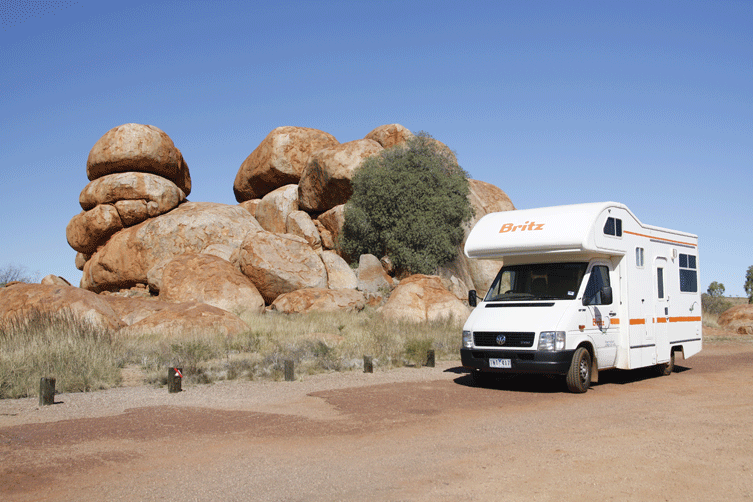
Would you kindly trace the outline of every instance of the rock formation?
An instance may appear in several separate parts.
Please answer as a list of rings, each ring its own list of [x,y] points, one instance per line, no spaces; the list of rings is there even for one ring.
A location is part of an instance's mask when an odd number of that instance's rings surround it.
[[[453,317],[458,320],[464,322],[470,314],[470,309],[464,305],[462,301],[444,287],[441,280],[438,276],[412,275],[402,280],[392,293],[388,301],[382,308],[382,313],[387,319],[400,320],[406,320],[414,322],[434,321]]]
[[[726,329],[732,330],[741,334],[753,334],[753,305],[748,304],[746,305],[738,305],[727,310],[720,315],[718,321],[719,325]]]

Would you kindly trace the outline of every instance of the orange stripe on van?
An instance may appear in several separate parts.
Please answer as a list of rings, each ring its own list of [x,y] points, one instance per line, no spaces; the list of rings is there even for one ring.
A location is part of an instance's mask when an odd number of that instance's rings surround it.
[[[633,235],[647,238],[661,241],[666,242],[685,245],[693,247],[697,247],[697,244],[690,243],[686,242],[672,240],[664,238],[647,235],[642,234],[629,231],[623,229],[623,233],[629,234]]]
[[[640,325],[645,324],[645,319],[641,318],[633,318],[635,319],[630,319],[629,322],[630,325]]]
[[[687,316],[685,317],[670,317],[669,323],[670,322],[699,322],[702,320],[700,316]]]

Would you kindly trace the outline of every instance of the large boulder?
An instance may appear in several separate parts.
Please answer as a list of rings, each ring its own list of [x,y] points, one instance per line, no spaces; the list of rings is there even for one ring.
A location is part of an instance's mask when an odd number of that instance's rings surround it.
[[[305,313],[313,311],[321,311],[332,312],[341,311],[350,312],[363,310],[365,303],[365,299],[362,293],[352,289],[336,289],[310,288],[295,291],[281,295],[272,303],[272,308],[283,313]]]
[[[320,150],[312,154],[301,176],[299,184],[299,208],[315,213],[326,211],[340,204],[346,203],[353,193],[351,182],[354,172],[363,160],[383,150],[382,146],[374,140],[364,139],[341,144]]]
[[[402,280],[399,285],[395,288],[386,304],[382,308],[382,313],[385,318],[393,320],[405,320],[415,322],[436,321],[451,317],[463,323],[470,314],[470,309],[459,299],[442,285],[442,281],[439,276],[412,275]]]
[[[124,172],[104,176],[90,182],[80,193],[79,200],[81,207],[85,210],[89,210],[100,204],[113,204],[119,201],[136,200],[155,203],[155,216],[169,211],[185,200],[186,195],[175,183],[163,177],[148,173]]]
[[[359,263],[357,275],[358,284],[357,288],[366,293],[372,295],[378,295],[383,291],[389,291],[393,284],[393,280],[385,271],[380,261],[376,256],[369,254],[364,254],[359,257]]]
[[[345,216],[344,215],[345,204],[340,204],[325,212],[319,215],[317,219],[321,224],[329,233],[335,246],[337,245],[340,234],[344,225]]]
[[[400,144],[404,144],[406,140],[414,136],[410,130],[399,124],[389,124],[387,125],[383,125],[376,128],[366,135],[364,139],[370,139],[376,141],[384,148],[390,148]]]
[[[240,167],[235,179],[234,186],[235,197],[238,202],[259,198],[280,187],[290,184],[297,184],[311,154],[318,150],[334,146],[340,143],[330,134],[316,129],[299,127],[285,126],[274,129],[245,160]]]
[[[87,164],[87,175],[90,181],[115,173],[130,172],[152,173],[170,180],[181,189],[186,196],[190,194],[191,188],[190,173],[182,155],[165,132],[154,126],[130,123],[113,128],[99,139],[89,153]]]
[[[172,304],[161,301],[155,298],[131,297],[104,294],[98,296],[106,301],[109,306],[114,310],[125,326],[130,326],[150,316],[155,313],[170,307]]]
[[[204,335],[211,333],[228,336],[239,335],[249,330],[248,326],[237,316],[225,310],[204,303],[188,302],[171,304],[162,302],[155,303],[162,303],[166,306],[120,330],[118,335],[136,337],[157,333],[176,338],[187,338],[197,335]]]
[[[103,298],[89,291],[70,286],[16,283],[11,286],[0,288],[0,322],[13,320],[22,321],[35,312],[39,312],[43,315],[52,315],[69,313],[76,319],[89,322],[98,328],[116,330],[124,326],[119,316]]]
[[[241,207],[215,203],[186,202],[169,212],[118,232],[85,263],[80,287],[98,292],[128,288],[137,284],[156,284],[159,290],[160,271],[173,257],[186,253],[201,253],[211,245],[222,244],[236,250],[249,232],[263,229],[249,212]],[[149,279],[148,273],[155,268]]]
[[[46,275],[39,283],[43,285],[66,286],[71,286],[70,282],[62,277],[51,274]]]
[[[287,232],[287,217],[293,212],[298,210],[298,200],[297,185],[291,184],[274,190],[263,197],[256,208],[255,216],[260,225],[266,230],[275,233],[282,234]]]
[[[183,254],[172,259],[163,270],[159,300],[176,303],[193,301],[217,307],[237,315],[245,311],[253,313],[263,313],[265,308],[264,300],[252,282],[229,262],[221,258],[207,254]]]
[[[76,251],[87,254],[94,253],[100,246],[104,245],[111,236],[123,228],[123,223],[115,206],[108,204],[101,204],[88,211],[83,211],[71,219],[66,228],[66,237],[69,244]]]
[[[744,304],[733,307],[727,310],[720,315],[718,320],[718,324],[725,329],[732,330],[741,334],[753,334],[753,305],[749,304]]]
[[[358,286],[358,279],[355,273],[344,259],[334,251],[323,251],[319,254],[327,270],[328,284],[329,289],[356,289]]]
[[[262,230],[257,232],[250,232],[242,242],[239,259],[242,272],[251,280],[269,305],[280,295],[304,288],[327,288],[327,274],[324,264],[317,254],[304,239],[290,234],[278,235]]]

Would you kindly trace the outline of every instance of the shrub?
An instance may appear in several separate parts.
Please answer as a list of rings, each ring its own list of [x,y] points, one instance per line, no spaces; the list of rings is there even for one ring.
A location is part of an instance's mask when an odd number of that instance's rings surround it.
[[[421,132],[403,145],[394,146],[364,160],[355,173],[352,182],[354,193],[345,207],[345,219],[340,245],[345,254],[355,259],[362,254],[372,254],[378,257],[389,256],[399,272],[431,274],[441,265],[454,259],[464,235],[463,224],[472,218],[473,210],[468,200],[469,188],[467,173],[458,166],[451,155],[442,151],[438,143],[428,134]]]

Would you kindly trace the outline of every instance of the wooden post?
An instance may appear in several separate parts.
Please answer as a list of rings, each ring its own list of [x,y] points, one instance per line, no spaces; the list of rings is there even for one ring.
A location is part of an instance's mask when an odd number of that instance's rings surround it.
[[[41,406],[54,404],[54,399],[56,379],[54,378],[42,377],[40,380],[39,401],[39,405]]]
[[[429,367],[435,367],[435,349],[431,349],[427,351],[427,355],[426,366]]]
[[[373,360],[372,356],[365,356],[363,357],[364,361],[364,373],[373,373]]]
[[[182,372],[182,368],[169,367],[167,376],[168,392],[171,393],[177,393],[182,391],[182,380],[183,376]]]
[[[285,381],[294,381],[295,379],[294,368],[294,361],[289,359],[284,361],[284,365]]]

